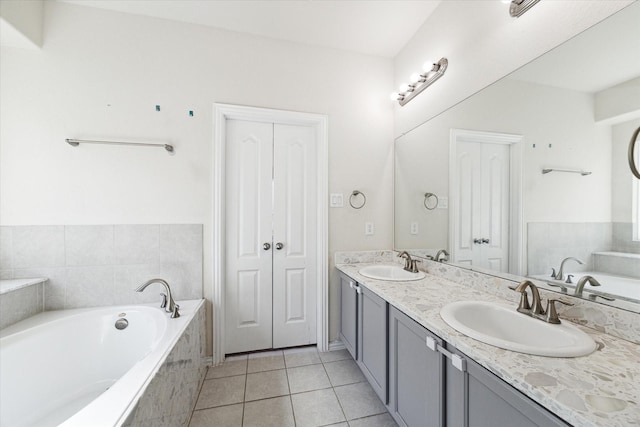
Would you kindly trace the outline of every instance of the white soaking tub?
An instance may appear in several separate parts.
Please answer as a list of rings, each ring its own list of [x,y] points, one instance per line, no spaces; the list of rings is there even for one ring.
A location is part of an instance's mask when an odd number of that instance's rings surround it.
[[[155,304],[106,307],[45,312],[8,327],[0,332],[0,425],[8,427],[44,426],[87,427],[117,426],[122,424],[134,408],[147,386],[202,304],[202,300],[179,302],[181,317],[173,319]],[[119,319],[126,319],[128,325],[122,330],[114,326]]]

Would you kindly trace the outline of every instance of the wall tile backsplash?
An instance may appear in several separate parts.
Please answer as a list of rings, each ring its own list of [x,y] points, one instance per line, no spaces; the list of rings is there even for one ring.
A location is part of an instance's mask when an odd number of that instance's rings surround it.
[[[48,310],[160,301],[160,288],[149,287],[144,293],[134,293],[134,288],[147,280],[159,277],[168,281],[176,300],[202,298],[203,262],[203,227],[199,224],[182,225],[78,225],[56,226],[0,226],[0,277],[4,279],[38,277],[45,277],[49,279],[44,285],[44,309]]]

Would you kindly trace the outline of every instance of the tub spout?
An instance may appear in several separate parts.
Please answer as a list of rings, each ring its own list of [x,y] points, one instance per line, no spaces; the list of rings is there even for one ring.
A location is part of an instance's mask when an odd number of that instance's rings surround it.
[[[143,292],[146,288],[148,286],[154,283],[158,283],[164,286],[166,294],[160,294],[164,296],[161,304],[161,308],[164,308],[166,312],[171,313],[171,317],[174,318],[179,317],[179,313],[178,310],[179,306],[175,304],[169,285],[166,281],[162,279],[156,278],[157,279],[152,279],[146,282],[135,289],[136,292]]]

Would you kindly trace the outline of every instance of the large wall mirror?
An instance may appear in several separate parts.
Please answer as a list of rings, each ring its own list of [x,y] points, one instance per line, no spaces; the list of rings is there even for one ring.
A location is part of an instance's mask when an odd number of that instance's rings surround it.
[[[640,123],[640,3],[636,2],[457,105],[404,134],[395,141],[394,226],[394,248],[421,257],[433,256],[439,249],[447,249],[452,264],[501,276],[526,276],[541,280],[539,284],[569,295],[579,294],[583,284],[582,297],[640,312],[640,184],[630,171],[627,154],[630,139]],[[580,279],[590,275],[594,280]]]

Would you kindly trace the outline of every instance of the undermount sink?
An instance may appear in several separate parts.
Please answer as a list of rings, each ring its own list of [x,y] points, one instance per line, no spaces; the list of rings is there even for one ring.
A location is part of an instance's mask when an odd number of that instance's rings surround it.
[[[516,307],[510,307],[495,303],[476,301],[460,301],[449,304],[442,308],[440,314],[445,322],[458,331],[481,342],[505,349],[527,354],[554,357],[576,357],[590,354],[597,348],[596,344],[590,336],[566,321],[559,324],[550,324],[523,314],[516,311]]]
[[[372,265],[361,268],[359,271],[360,274],[366,277],[380,280],[393,281],[409,281],[421,279],[425,277],[425,273],[421,272],[414,273],[404,270],[400,265]]]

